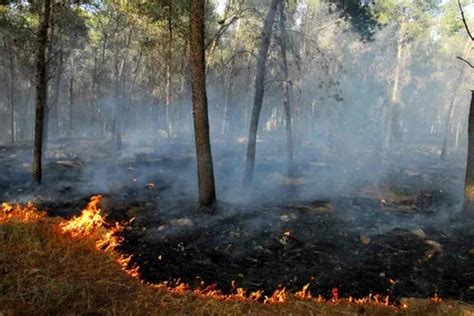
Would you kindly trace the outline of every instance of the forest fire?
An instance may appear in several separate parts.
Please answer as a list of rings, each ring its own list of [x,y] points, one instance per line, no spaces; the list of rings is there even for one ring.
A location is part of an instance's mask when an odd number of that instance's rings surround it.
[[[69,234],[75,238],[82,237],[86,237],[94,233],[95,231],[103,226],[105,222],[102,216],[100,208],[98,206],[102,200],[102,195],[92,196],[91,200],[87,206],[82,212],[80,216],[75,217],[72,219],[60,225],[63,232]]]
[[[206,285],[202,281],[200,286],[193,289],[190,285],[179,281],[174,284],[163,282],[155,284],[141,281],[144,286],[168,291],[174,294],[184,294],[193,293],[195,296],[227,301],[247,301],[260,302],[266,304],[275,304],[286,303],[289,299],[306,300],[321,304],[326,303],[334,304],[345,303],[361,305],[372,304],[370,305],[398,306],[402,308],[408,308],[407,304],[392,305],[389,296],[375,295],[370,294],[364,298],[341,297],[338,288],[332,288],[332,298],[326,299],[320,295],[313,297],[309,289],[310,283],[304,285],[302,289],[290,294],[285,287],[280,287],[267,297],[261,290],[249,292],[238,286],[236,282],[232,281],[230,294],[223,294],[216,284]],[[63,233],[71,238],[90,239],[95,242],[96,249],[102,252],[112,253],[118,264],[130,277],[140,279],[139,267],[132,263],[132,256],[125,256],[115,250],[124,239],[118,235],[125,227],[117,223],[110,225],[106,223],[99,205],[103,196],[97,195],[92,197],[86,208],[82,211],[81,215],[66,221],[62,220],[57,224]],[[4,223],[16,219],[23,223],[36,221],[46,216],[46,212],[41,212],[30,202],[25,206],[17,205],[13,206],[3,202],[0,217],[0,222]],[[434,302],[440,302],[441,298],[436,293],[430,300]],[[291,236],[288,230],[283,236]]]
[[[26,206],[21,206],[20,204],[12,205],[6,202],[1,204],[0,213],[0,223],[4,223],[8,222],[12,220],[19,221],[23,223],[34,222],[39,220],[43,218],[47,215],[46,212],[40,211],[34,206],[32,202],[28,202]]]
[[[63,233],[68,234],[74,238],[87,238],[89,237],[96,238],[95,244],[97,249],[106,252],[113,252],[122,239],[117,234],[124,228],[117,221],[114,225],[109,227],[106,222],[99,206],[103,198],[100,194],[92,197],[86,208],[82,211],[81,215],[59,224],[60,227]],[[118,263],[131,277],[139,277],[138,268],[140,267],[130,267],[130,262],[133,256],[124,256],[114,252],[114,254]]]
[[[435,309],[449,310],[453,303],[474,314],[474,93],[468,72],[472,69],[474,2],[467,0],[398,1],[394,0],[286,0],[92,1],[0,1],[0,283],[0,316],[20,314],[56,315],[241,314],[317,314],[398,313],[417,314],[417,302],[429,307],[421,313],[436,315]]]

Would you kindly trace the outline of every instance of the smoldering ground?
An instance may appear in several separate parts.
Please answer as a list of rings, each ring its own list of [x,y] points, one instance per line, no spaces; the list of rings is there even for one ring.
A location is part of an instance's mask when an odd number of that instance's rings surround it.
[[[427,297],[437,293],[444,297],[473,301],[473,224],[456,218],[461,206],[465,162],[466,134],[462,135],[458,150],[451,152],[446,161],[440,159],[442,119],[452,87],[435,80],[436,89],[407,84],[405,110],[398,124],[399,137],[390,150],[384,150],[382,113],[389,96],[381,69],[389,74],[391,65],[374,62],[375,58],[390,59],[391,50],[377,38],[374,42],[353,44],[368,54],[354,62],[350,46],[343,46],[344,56],[326,56],[332,66],[328,68],[326,63],[310,62],[299,93],[294,91],[292,101],[310,105],[314,110],[294,115],[295,171],[291,177],[287,175],[285,135],[278,75],[271,72],[260,124],[255,173],[252,186],[243,188],[242,183],[252,90],[244,75],[236,77],[235,89],[238,93],[229,104],[229,122],[224,119],[224,97],[218,77],[209,76],[211,136],[217,188],[218,203],[214,208],[205,210],[198,208],[196,170],[189,96],[177,101],[171,115],[175,133],[172,139],[166,136],[163,103],[133,103],[126,118],[119,119],[117,125],[122,134],[123,144],[119,151],[108,131],[101,138],[101,122],[88,121],[90,113],[83,111],[75,114],[73,138],[51,131],[45,163],[45,181],[41,188],[30,188],[31,143],[0,149],[0,200],[24,203],[31,200],[50,214],[68,217],[79,213],[93,194],[104,194],[103,208],[109,222],[134,220],[122,234],[124,240],[118,251],[133,256],[132,263],[139,265],[141,278],[148,282],[181,281],[195,285],[215,283],[225,291],[231,291],[231,281],[249,290],[265,290],[267,295],[280,285],[294,291],[309,282],[313,293],[329,296],[333,287],[339,287],[343,295],[363,296],[373,292],[393,295],[394,299],[404,296]],[[104,98],[98,105],[108,126],[116,105],[111,98]],[[413,71],[423,82],[433,65]],[[441,70],[449,74],[457,72],[454,61]],[[460,107],[468,106],[467,95],[462,94],[457,101]]]

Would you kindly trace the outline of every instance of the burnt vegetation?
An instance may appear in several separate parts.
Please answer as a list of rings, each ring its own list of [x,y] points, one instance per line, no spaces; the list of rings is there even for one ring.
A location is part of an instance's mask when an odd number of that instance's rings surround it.
[[[127,285],[151,303],[143,313],[157,313],[158,309],[192,313],[215,313],[278,312],[278,308],[261,309],[241,302],[288,303],[286,312],[305,313],[292,299],[363,304],[357,311],[365,313],[364,304],[389,305],[388,313],[410,311],[409,299],[457,302],[471,311],[474,300],[474,148],[474,114],[471,90],[473,42],[470,29],[474,8],[468,1],[371,1],[241,0],[143,1],[42,1],[0,1],[0,203],[0,240],[5,254],[15,256],[17,246],[22,248],[20,271],[32,270],[23,278],[7,258],[0,253],[0,314],[28,310],[45,314],[66,313],[69,309],[42,296],[53,287],[60,302],[70,300],[68,282],[79,284],[85,301],[95,301],[103,284],[88,285],[94,277],[77,280],[81,270],[67,255],[59,261],[58,270],[71,269],[71,276],[61,275],[61,284],[18,295],[16,291],[38,276],[55,281],[54,274],[28,254],[38,251],[46,263],[52,253],[77,255],[93,271],[93,261],[110,268],[103,278]],[[87,312],[140,314],[141,298],[131,305],[119,303],[125,287],[110,292],[110,298],[88,306]],[[187,303],[165,304],[168,293],[184,295]],[[202,303],[203,296],[229,302],[215,306]],[[150,299],[157,288],[164,297],[160,302]],[[69,311],[83,311],[79,298]],[[315,313],[325,314],[330,311],[314,309]],[[191,292],[200,300],[186,298]]]

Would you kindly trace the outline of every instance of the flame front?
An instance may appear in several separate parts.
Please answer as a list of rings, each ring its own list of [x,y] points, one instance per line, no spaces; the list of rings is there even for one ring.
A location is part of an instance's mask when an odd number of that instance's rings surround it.
[[[23,223],[34,222],[46,217],[46,212],[39,211],[33,204],[32,202],[28,202],[26,206],[22,206],[18,204],[14,206],[8,203],[2,203],[0,210],[0,223],[6,223],[12,220],[19,221]]]
[[[105,224],[105,222],[101,214],[101,210],[99,207],[100,201],[101,203],[103,197],[100,195],[96,195],[91,198],[91,200],[87,206],[82,212],[80,216],[74,218],[60,225],[64,233],[69,233],[73,237],[77,238],[89,236],[92,234]]]
[[[193,290],[189,285],[178,280],[175,284],[164,282],[157,284],[144,284],[157,289],[164,289],[176,294],[192,293],[200,297],[210,297],[220,300],[257,301],[267,304],[277,304],[287,302],[290,296],[297,299],[312,300],[317,303],[335,303],[346,302],[356,304],[372,304],[390,306],[389,296],[373,295],[358,299],[340,297],[338,287],[331,290],[332,298],[326,299],[320,295],[313,297],[309,291],[310,283],[306,284],[301,290],[291,294],[287,292],[285,287],[281,287],[273,292],[272,296],[264,296],[263,290],[247,293],[243,288],[237,287],[236,282],[232,282],[232,294],[223,294],[214,283],[207,286],[202,282],[201,287]],[[116,247],[122,242],[123,238],[118,235],[125,227],[117,223],[113,225],[107,224],[104,219],[99,205],[102,200],[101,194],[92,197],[90,202],[80,215],[69,220],[58,223],[62,232],[74,238],[88,238],[94,240],[97,250],[110,253],[123,270],[133,278],[139,279],[139,267],[131,263],[132,256],[125,256],[116,251]],[[0,223],[5,223],[11,220],[18,220],[24,223],[36,221],[46,216],[46,212],[39,212],[30,201],[27,206],[13,205],[6,203],[1,204],[0,211]],[[440,297],[436,294],[430,299],[435,302],[441,301]],[[291,231],[286,231],[283,235],[288,239],[291,235]],[[400,307],[404,309],[409,308],[405,303]],[[133,218],[128,223],[132,223]]]

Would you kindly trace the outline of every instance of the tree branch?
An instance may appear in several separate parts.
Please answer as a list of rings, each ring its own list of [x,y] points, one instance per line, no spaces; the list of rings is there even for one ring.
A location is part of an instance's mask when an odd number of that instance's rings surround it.
[[[466,63],[472,68],[474,68],[474,65],[465,59],[459,56],[456,57],[456,58]]]
[[[470,30],[465,17],[461,2],[461,0],[458,0],[458,5],[460,10],[463,23],[468,34],[471,40],[474,41],[474,38]]]

